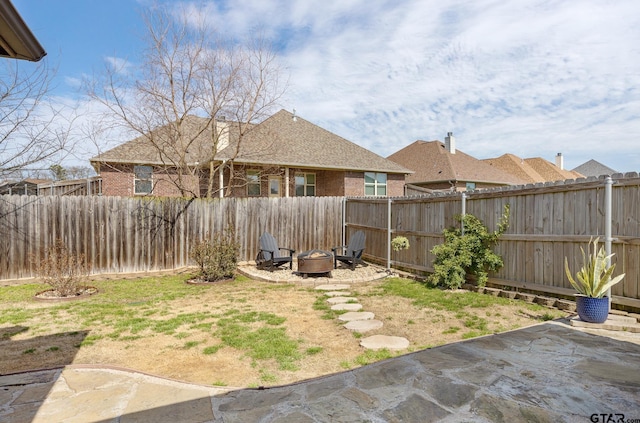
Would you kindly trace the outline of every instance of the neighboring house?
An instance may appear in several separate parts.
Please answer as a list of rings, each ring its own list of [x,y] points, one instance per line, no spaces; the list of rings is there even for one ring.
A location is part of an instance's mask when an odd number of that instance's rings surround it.
[[[51,183],[52,181],[44,179],[32,179],[28,178],[20,181],[12,182],[7,182],[0,185],[0,195],[38,195],[38,184],[45,183]]]
[[[438,141],[416,141],[387,158],[415,172],[407,177],[407,194],[417,194],[444,190],[461,191],[509,185],[517,185],[523,183],[521,179],[462,152],[456,149],[454,136],[450,132],[445,139],[445,143]]]
[[[540,183],[579,178],[584,176],[577,172],[563,169],[563,159],[561,154],[556,155],[556,164],[539,157],[523,159],[512,154],[505,154],[499,157],[490,159],[484,159],[483,161],[498,169],[511,174],[523,181],[522,184]]]
[[[601,163],[595,160],[591,159],[573,169],[574,172],[578,172],[586,177],[595,176],[593,177],[598,177],[602,175],[608,175],[610,176],[619,172],[613,169],[608,167]]]
[[[203,129],[198,124],[202,118],[191,116],[188,124],[198,132],[186,150],[160,141],[168,125],[109,150],[91,159],[92,164],[102,179],[102,195],[132,196],[136,195],[181,196],[177,181],[191,192],[204,196],[211,187],[217,196],[252,197],[337,196],[402,196],[404,191],[405,175],[412,171],[282,109],[261,123],[246,127],[241,138],[238,123],[223,120],[216,123],[219,134],[217,152],[213,156],[212,129]],[[176,156],[186,165],[181,171],[170,163],[177,163]]]

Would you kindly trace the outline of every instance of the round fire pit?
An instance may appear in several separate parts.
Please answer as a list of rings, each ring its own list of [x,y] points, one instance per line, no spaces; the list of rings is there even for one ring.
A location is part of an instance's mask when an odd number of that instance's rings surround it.
[[[333,253],[317,249],[312,250],[300,253],[297,257],[298,267],[298,273],[306,277],[310,274],[315,275],[329,273],[329,277],[331,277],[331,272],[333,268]]]

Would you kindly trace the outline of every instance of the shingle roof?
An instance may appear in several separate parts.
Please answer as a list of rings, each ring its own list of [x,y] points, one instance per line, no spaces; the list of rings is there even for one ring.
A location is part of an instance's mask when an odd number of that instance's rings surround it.
[[[165,125],[137,138],[119,145],[90,159],[91,162],[127,163],[144,164],[169,164],[178,162],[180,156],[178,152],[184,150],[184,145],[189,143],[185,157],[187,163],[192,164],[202,161],[211,155],[210,129],[206,129],[209,120],[194,116],[188,116],[183,123],[186,128],[185,133],[193,134],[191,140],[182,142],[179,146],[175,144],[175,136],[171,135],[175,124]]]
[[[517,177],[526,183],[531,183],[544,182],[544,178],[539,174],[526,162],[521,158],[512,154],[507,153],[497,158],[485,159],[483,161],[495,167],[511,174]]]
[[[310,122],[287,111],[281,110],[272,116],[253,128],[244,135],[238,155],[233,159],[237,162],[332,169],[338,169],[362,171],[375,171],[391,173],[412,173],[409,169],[403,167]],[[235,145],[231,145],[217,156],[220,159],[233,157]]]
[[[592,159],[584,163],[573,169],[574,172],[577,172],[587,177],[592,176],[598,177],[602,175],[612,175],[619,172],[613,169],[608,167],[601,163],[593,159]]]
[[[578,173],[558,168],[555,164],[541,158],[532,158],[524,159],[512,154],[505,154],[497,158],[484,159],[484,161],[499,169],[512,174],[523,180],[526,183],[534,183],[549,182],[570,179],[575,179],[582,176]]]
[[[418,140],[388,157],[388,159],[400,164],[416,172],[407,177],[407,183],[415,184],[442,181],[458,181],[479,182],[512,185],[523,184],[522,180],[513,175],[466,154],[457,149],[455,154],[449,153],[441,141],[422,141]]]
[[[583,176],[576,172],[561,169],[549,161],[539,157],[535,158],[523,159],[528,164],[539,174],[543,177],[546,182],[557,181],[562,180],[575,179]]]
[[[238,163],[362,171],[371,171],[406,174],[412,171],[401,166],[320,127],[307,121],[284,110],[281,110],[259,124],[253,126],[244,133],[240,147],[236,150],[239,131],[232,131],[229,145],[216,154],[215,160],[232,159]],[[165,153],[162,154],[148,141],[148,137],[140,137],[116,147],[91,159],[92,162],[102,162],[160,164],[166,164],[167,160],[162,160],[163,154],[167,157],[175,156],[175,147],[168,145]],[[210,131],[205,129],[189,148],[187,158],[188,163],[208,163],[210,156]],[[191,117],[188,123],[197,131],[202,125],[202,118]],[[156,138],[161,137],[163,132],[167,130],[167,125],[150,134]]]

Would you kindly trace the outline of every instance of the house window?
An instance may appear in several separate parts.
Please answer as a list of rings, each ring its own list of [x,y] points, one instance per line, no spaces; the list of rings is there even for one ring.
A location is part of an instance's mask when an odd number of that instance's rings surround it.
[[[152,180],[152,176],[153,170],[152,166],[148,166],[136,165],[134,168],[134,193],[142,195],[151,194],[153,186]]]
[[[260,172],[256,170],[248,170],[247,173],[247,196],[261,196],[261,189]]]
[[[281,178],[277,176],[270,176],[269,179],[269,196],[272,197],[280,197]]]
[[[387,196],[387,173],[365,172],[364,178],[365,180],[365,196]]]
[[[472,191],[476,189],[476,183],[474,182],[466,182],[466,190],[468,191]]]
[[[315,196],[316,181],[316,177],[314,173],[296,173],[295,178],[295,190],[296,196]]]

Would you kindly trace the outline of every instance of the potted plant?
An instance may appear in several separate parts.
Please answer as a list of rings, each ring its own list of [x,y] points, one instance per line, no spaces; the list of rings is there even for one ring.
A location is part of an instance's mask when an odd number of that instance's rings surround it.
[[[575,274],[575,280],[569,268],[567,257],[565,257],[565,271],[570,283],[579,292],[576,296],[576,309],[581,320],[592,323],[603,323],[607,319],[609,311],[609,298],[605,296],[610,288],[619,282],[624,278],[625,273],[612,278],[612,275],[615,268],[615,264],[607,266],[607,261],[615,254],[607,255],[602,247],[598,248],[598,244],[599,238],[596,238],[589,241],[593,248],[593,252],[589,251],[588,256],[582,247],[583,265],[579,271]]]

